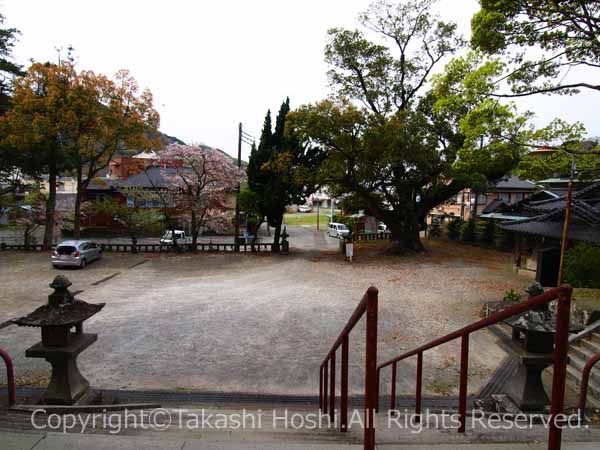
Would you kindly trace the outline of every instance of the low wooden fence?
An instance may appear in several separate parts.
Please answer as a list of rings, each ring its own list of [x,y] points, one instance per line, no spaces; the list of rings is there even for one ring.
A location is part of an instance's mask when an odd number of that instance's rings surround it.
[[[227,252],[231,253],[236,252],[236,247],[234,243],[196,243],[196,251],[203,252]],[[173,252],[173,246],[157,244],[137,244],[136,247],[138,253],[152,253]],[[243,243],[239,245],[239,252],[271,252],[273,243],[257,243],[253,245],[248,243]],[[0,243],[0,251],[12,250],[23,251],[43,251],[43,246],[38,244],[27,246],[23,244],[12,244]],[[112,243],[110,244],[99,244],[103,251],[112,252],[120,252],[133,253],[133,244]],[[191,244],[184,244],[179,247],[183,252],[190,252],[192,248]]]
[[[390,239],[391,233],[387,232],[381,232],[377,233],[359,233],[353,234],[353,240],[358,241],[369,241],[388,240]]]

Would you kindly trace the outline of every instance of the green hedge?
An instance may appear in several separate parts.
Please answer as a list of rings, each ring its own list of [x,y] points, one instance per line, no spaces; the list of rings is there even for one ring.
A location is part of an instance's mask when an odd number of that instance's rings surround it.
[[[600,289],[600,247],[594,245],[582,243],[578,243],[568,250],[565,256],[565,270],[564,277],[566,282],[577,288],[585,288]]]

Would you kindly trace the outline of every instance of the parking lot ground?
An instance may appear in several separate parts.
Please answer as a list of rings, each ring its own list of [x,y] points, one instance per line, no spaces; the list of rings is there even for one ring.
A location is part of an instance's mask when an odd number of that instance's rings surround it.
[[[29,312],[47,301],[48,285],[57,273],[65,274],[73,283],[72,291],[82,291],[77,298],[93,303],[106,302],[106,307],[86,323],[86,331],[98,333],[98,341],[79,357],[81,370],[94,386],[105,388],[188,390],[313,395],[318,391],[318,366],[370,284],[379,287],[379,357],[380,361],[456,329],[476,319],[485,302],[501,299],[506,290],[523,288],[529,281],[512,273],[512,255],[432,241],[426,254],[399,257],[367,256],[349,264],[336,252],[337,242],[310,228],[290,229],[293,252],[288,256],[262,254],[135,255],[106,253],[104,260],[90,264],[85,270],[56,270],[50,267],[47,254],[0,252],[0,312],[1,322]],[[44,360],[25,358],[25,349],[37,342],[40,330],[12,326],[0,330],[0,345],[12,354],[20,381],[43,384],[49,368]],[[425,354],[424,387],[427,394],[455,394],[458,382],[459,342],[450,343]],[[485,384],[504,356],[492,334],[484,331],[472,335],[469,386],[473,392]],[[350,337],[350,391],[360,392],[364,375],[364,329],[359,325]],[[398,366],[398,393],[413,393],[415,361],[409,360]],[[389,375],[384,373],[384,391]]]

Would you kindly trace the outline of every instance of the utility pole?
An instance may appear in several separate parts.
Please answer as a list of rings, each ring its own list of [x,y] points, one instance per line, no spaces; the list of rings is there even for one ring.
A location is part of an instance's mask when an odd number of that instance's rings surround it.
[[[567,200],[564,219],[562,236],[560,260],[557,286],[561,287],[564,277],[564,260],[567,248],[569,227],[570,213],[572,201],[573,181],[576,168],[575,165],[575,158],[573,154],[570,154],[572,162],[567,194]]]
[[[236,198],[235,219],[235,226],[234,247],[235,251],[239,252],[240,247],[239,243],[240,225],[240,208],[239,203],[240,183],[238,183],[237,188]],[[238,157],[237,161],[238,169],[241,169],[241,157],[242,135],[242,124],[240,121],[239,125],[238,142]]]
[[[317,201],[317,230],[319,230],[320,216],[320,201]]]
[[[330,196],[330,221],[328,222],[332,222],[334,221],[333,218],[334,205],[334,201],[333,197]]]
[[[242,184],[238,183],[236,193],[235,220],[235,222],[234,250],[239,253],[240,247],[239,237],[240,233],[240,213],[239,196]],[[241,171],[241,157],[242,143],[246,143],[248,145],[253,146],[255,142],[254,137],[249,134],[244,132],[242,124],[240,121],[238,131],[238,146],[237,165],[239,170]]]

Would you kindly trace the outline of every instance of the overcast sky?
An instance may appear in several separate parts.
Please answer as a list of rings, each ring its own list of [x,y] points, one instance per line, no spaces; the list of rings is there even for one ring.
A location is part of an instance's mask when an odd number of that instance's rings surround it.
[[[233,155],[237,153],[237,126],[240,121],[248,133],[258,137],[266,109],[277,110],[282,100],[289,95],[293,107],[324,98],[328,91],[323,52],[327,29],[333,27],[356,27],[356,15],[365,10],[372,0],[263,0],[177,1],[105,0],[96,2],[76,0],[0,0],[0,10],[7,18],[5,25],[18,28],[22,33],[14,51],[16,61],[26,66],[31,58],[38,61],[57,60],[56,47],[74,46],[79,69],[89,69],[109,75],[122,68],[130,70],[142,87],[147,87],[154,93],[155,105],[161,116],[161,131],[189,142],[200,142],[223,149]],[[584,122],[590,135],[600,135],[598,108],[600,93],[585,91],[577,97],[539,96],[520,101],[521,106],[537,113],[536,123],[543,124],[555,117]],[[441,0],[438,7],[444,19],[458,22],[460,31],[468,37],[470,17],[479,8],[476,0]],[[247,146],[242,155],[247,158]]]

